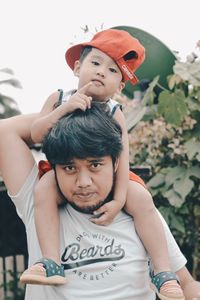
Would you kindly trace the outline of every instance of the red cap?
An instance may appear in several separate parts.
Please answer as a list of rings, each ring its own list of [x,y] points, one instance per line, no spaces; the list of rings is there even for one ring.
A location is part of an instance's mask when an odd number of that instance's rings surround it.
[[[66,52],[65,57],[69,66],[73,71],[75,61],[79,60],[82,49],[87,46],[91,46],[98,49],[106,54],[114,60],[119,67],[123,75],[124,81],[129,81],[133,84],[137,84],[138,80],[134,73],[142,63],[145,58],[145,49],[140,42],[126,31],[122,30],[112,29],[108,29],[97,33],[94,35],[91,41],[75,45],[69,48]],[[128,53],[133,51],[136,53],[136,57],[126,60],[125,61],[125,57]]]

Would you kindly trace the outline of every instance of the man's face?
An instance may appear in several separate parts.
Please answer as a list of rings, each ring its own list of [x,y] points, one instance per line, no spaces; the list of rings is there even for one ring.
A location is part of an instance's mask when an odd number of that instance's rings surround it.
[[[56,165],[56,171],[58,183],[61,191],[65,197],[72,206],[80,211],[87,213],[92,213],[96,209],[102,204],[109,194],[112,188],[113,184],[113,179],[114,169],[112,160],[110,156],[104,156],[106,157],[96,158],[78,159],[74,159],[66,164],[64,165]]]

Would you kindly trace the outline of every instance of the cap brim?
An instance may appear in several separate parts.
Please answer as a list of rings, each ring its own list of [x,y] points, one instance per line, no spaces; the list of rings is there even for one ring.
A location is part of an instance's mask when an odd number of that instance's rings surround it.
[[[75,61],[79,60],[80,56],[83,46],[83,44],[80,44],[73,46],[68,49],[65,54],[65,58],[67,63],[72,70],[74,69],[74,67]]]

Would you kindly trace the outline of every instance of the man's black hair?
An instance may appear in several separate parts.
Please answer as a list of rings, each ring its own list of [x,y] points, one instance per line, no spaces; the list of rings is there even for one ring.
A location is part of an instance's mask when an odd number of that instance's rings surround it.
[[[71,114],[65,116],[57,122],[53,128],[49,132],[44,139],[43,144],[43,151],[52,166],[65,164],[75,158],[80,159],[84,159],[88,157],[98,157],[111,156],[113,163],[118,158],[122,150],[122,142],[121,137],[122,133],[120,125],[112,118],[107,108],[107,104],[92,102],[92,107],[85,111],[77,110]]]

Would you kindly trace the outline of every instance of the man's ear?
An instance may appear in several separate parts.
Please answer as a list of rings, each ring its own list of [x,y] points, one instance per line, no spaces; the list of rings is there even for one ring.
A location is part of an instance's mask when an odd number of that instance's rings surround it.
[[[80,66],[81,64],[79,60],[77,60],[77,62],[76,60],[74,64],[74,68],[73,72],[76,77],[79,77],[80,71]]]
[[[114,172],[116,173],[119,163],[119,158],[117,158],[114,164]]]

